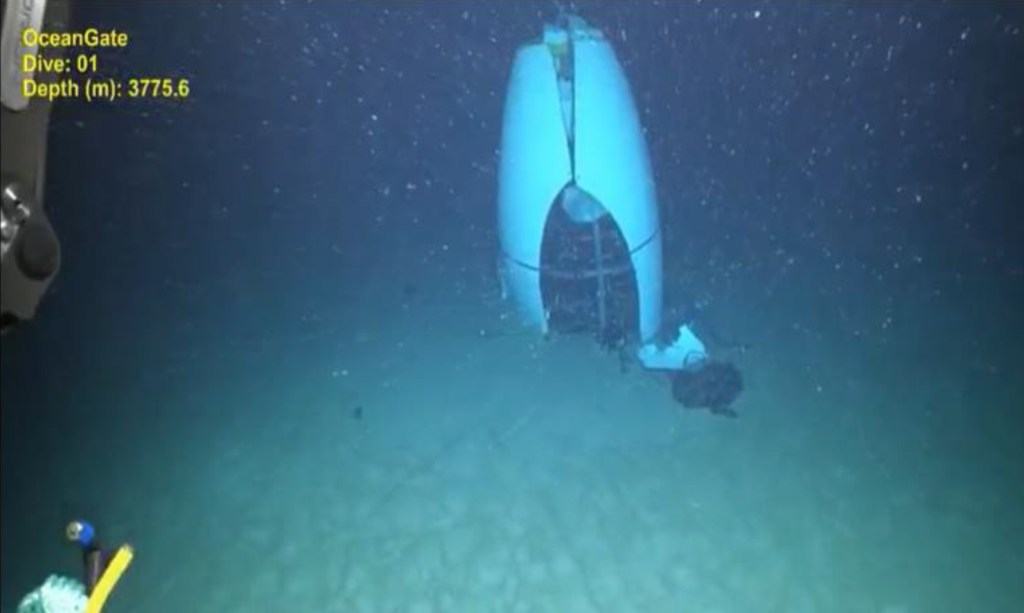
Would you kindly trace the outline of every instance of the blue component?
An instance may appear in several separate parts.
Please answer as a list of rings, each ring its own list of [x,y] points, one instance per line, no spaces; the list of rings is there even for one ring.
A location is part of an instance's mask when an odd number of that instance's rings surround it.
[[[95,528],[89,523],[83,520],[79,520],[78,523],[80,526],[80,532],[77,541],[82,547],[86,547],[90,545],[95,537]]]

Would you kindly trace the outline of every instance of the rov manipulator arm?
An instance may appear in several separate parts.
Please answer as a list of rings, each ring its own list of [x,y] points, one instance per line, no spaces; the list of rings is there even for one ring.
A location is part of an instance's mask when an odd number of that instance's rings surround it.
[[[47,132],[52,103],[44,99],[26,97],[21,87],[26,79],[33,78],[43,81],[55,79],[57,75],[25,73],[25,57],[38,55],[38,47],[25,45],[22,36],[26,29],[51,30],[66,28],[70,11],[70,0],[0,0],[3,18],[0,63],[0,170],[0,331],[5,333],[17,323],[32,318],[40,301],[58,272],[60,265],[60,244],[43,208]]]

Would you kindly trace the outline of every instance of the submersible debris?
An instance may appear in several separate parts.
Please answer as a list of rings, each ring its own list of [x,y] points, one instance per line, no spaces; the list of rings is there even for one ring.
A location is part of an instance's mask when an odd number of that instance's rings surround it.
[[[712,414],[734,418],[738,415],[731,407],[743,390],[742,374],[732,362],[710,361],[697,371],[679,371],[672,378],[672,397],[685,408],[694,409],[708,409]]]

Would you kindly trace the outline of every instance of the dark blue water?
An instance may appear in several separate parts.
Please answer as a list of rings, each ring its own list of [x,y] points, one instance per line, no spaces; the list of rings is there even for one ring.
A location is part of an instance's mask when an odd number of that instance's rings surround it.
[[[50,573],[79,576],[80,557],[60,537],[69,517],[91,518],[109,545],[130,542],[137,554],[106,611],[865,611],[897,613],[1019,610],[1024,599],[1024,116],[1024,10],[1019,3],[596,3],[581,12],[610,39],[629,80],[646,134],[661,209],[667,306],[700,304],[701,317],[744,372],[735,421],[677,406],[665,377],[621,366],[586,336],[541,337],[522,329],[498,295],[496,197],[503,100],[514,51],[558,14],[552,4],[257,2],[102,2],[77,6],[76,23],[127,31],[131,45],[100,55],[104,75],[189,78],[186,101],[58,102],[51,125],[45,204],[63,243],[63,269],[35,320],[3,339],[1,605],[6,612]]]

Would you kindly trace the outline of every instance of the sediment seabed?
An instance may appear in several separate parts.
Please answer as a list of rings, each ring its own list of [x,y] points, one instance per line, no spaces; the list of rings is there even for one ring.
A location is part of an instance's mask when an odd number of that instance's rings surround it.
[[[805,556],[799,547],[783,548],[784,534],[771,532],[772,522],[781,521],[781,530],[792,530],[802,517],[776,509],[752,515],[721,482],[721,456],[714,453],[732,422],[707,418],[706,438],[695,432],[678,439],[621,436],[631,407],[611,408],[606,423],[581,431],[579,424],[596,416],[583,408],[538,406],[513,416],[483,412],[453,415],[427,428],[428,415],[410,416],[402,427],[377,437],[360,434],[358,429],[384,418],[368,403],[364,420],[339,415],[337,424],[351,424],[342,436],[332,424],[321,423],[315,430],[334,433],[332,446],[310,430],[276,434],[307,439],[288,462],[260,469],[261,508],[252,508],[224,557],[247,561],[245,584],[221,581],[200,597],[202,611],[231,606],[297,607],[302,610],[377,611],[677,611],[683,601],[697,610],[755,610],[766,595],[785,610],[810,611],[834,599],[828,583],[791,582],[791,574],[804,572]],[[244,462],[245,453],[234,453],[222,464],[230,474],[232,462]],[[680,413],[669,401],[664,415]]]

